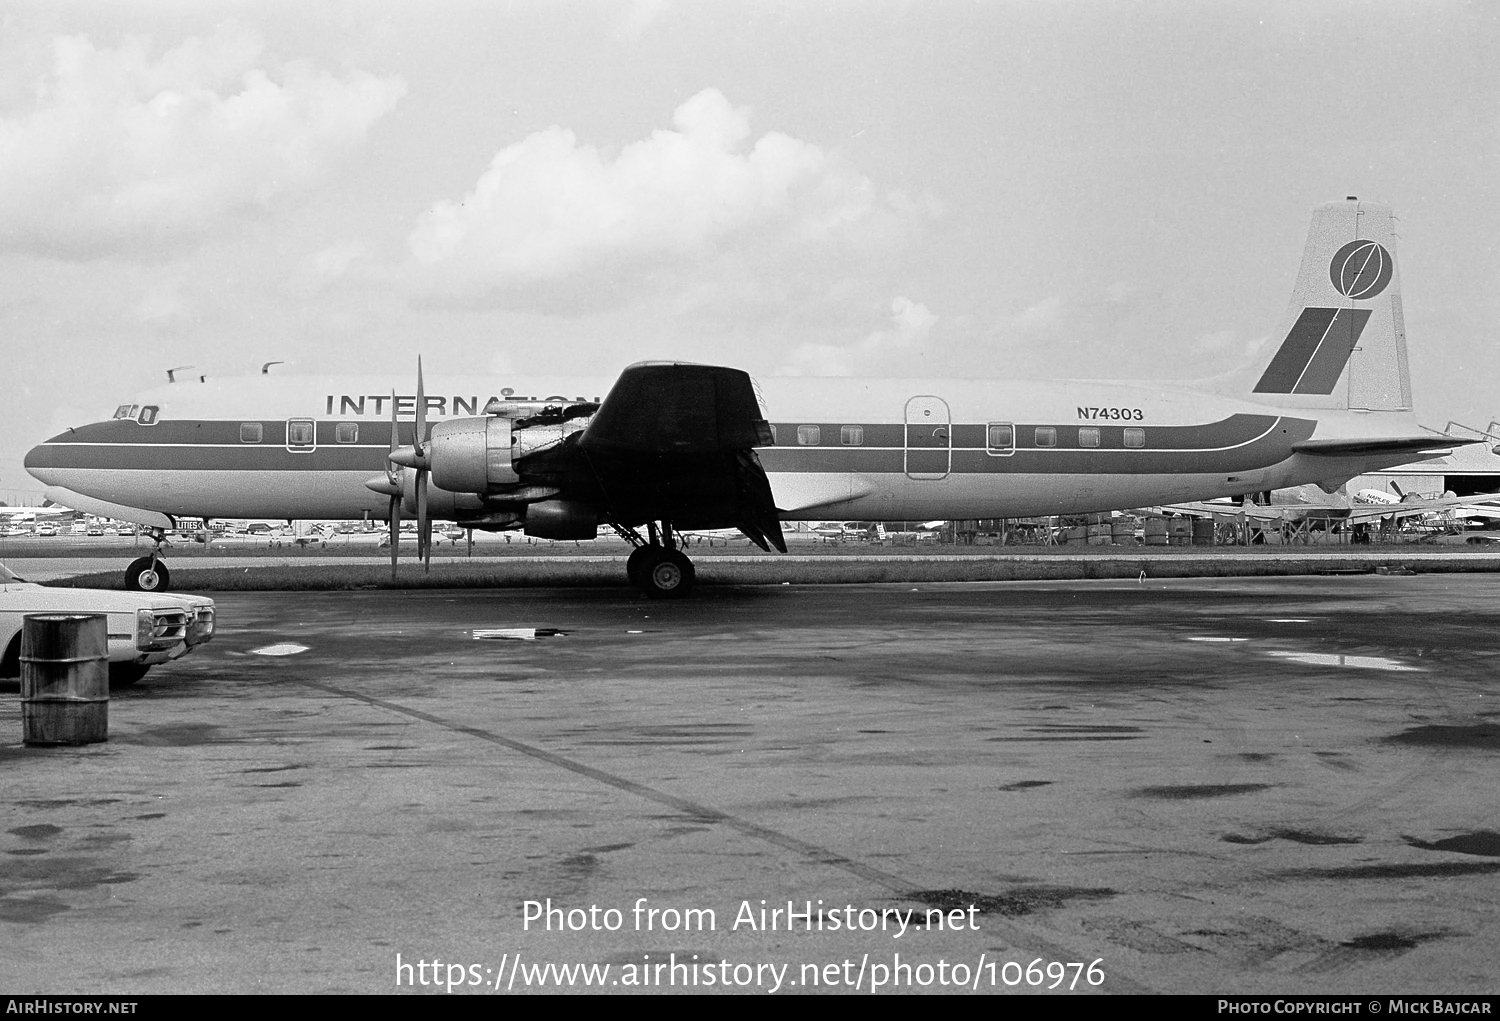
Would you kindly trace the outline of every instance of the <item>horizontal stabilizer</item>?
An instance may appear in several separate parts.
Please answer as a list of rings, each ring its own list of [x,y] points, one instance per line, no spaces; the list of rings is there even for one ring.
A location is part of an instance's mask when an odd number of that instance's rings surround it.
[[[1430,456],[1440,456],[1449,452],[1451,447],[1463,445],[1477,441],[1447,436],[1408,437],[1377,437],[1342,439],[1306,440],[1292,444],[1292,448],[1295,452],[1324,456],[1364,456],[1385,454],[1426,453]]]

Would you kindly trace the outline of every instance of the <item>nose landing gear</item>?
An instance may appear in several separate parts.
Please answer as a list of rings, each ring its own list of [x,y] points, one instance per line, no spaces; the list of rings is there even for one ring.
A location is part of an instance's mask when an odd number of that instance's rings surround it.
[[[648,523],[649,541],[642,538],[634,528],[615,525],[616,532],[636,547],[627,561],[626,570],[629,581],[649,597],[661,599],[682,598],[689,593],[694,583],[696,572],[690,559],[678,548],[669,522],[663,521],[659,533],[655,522]]]
[[[160,552],[165,539],[164,531],[159,528],[153,528],[148,531],[155,543],[151,556],[138,558],[130,563],[124,575],[125,589],[132,591],[155,592],[167,590],[170,580],[170,573],[160,557]]]

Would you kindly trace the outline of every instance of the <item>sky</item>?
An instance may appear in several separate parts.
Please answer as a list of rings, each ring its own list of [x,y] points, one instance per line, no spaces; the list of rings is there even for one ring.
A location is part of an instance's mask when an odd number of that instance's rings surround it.
[[[1490,3],[1246,2],[673,2],[5,2],[0,21],[0,500],[37,502],[41,488],[20,466],[25,449],[71,425],[97,420],[180,364],[217,378],[253,372],[272,359],[281,373],[414,375],[419,354],[429,375],[611,374],[636,360],[670,358],[736,365],[754,374],[1203,379],[1269,356],[1271,335],[1290,297],[1312,206],[1349,195],[1394,205],[1416,411],[1426,425],[1500,418],[1500,60],[1500,7]]]

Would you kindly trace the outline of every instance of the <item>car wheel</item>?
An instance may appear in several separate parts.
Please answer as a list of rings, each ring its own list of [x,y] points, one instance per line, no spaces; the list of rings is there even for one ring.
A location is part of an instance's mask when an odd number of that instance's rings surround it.
[[[151,557],[141,557],[132,562],[125,573],[125,586],[127,590],[149,592],[167,591],[170,579],[170,574],[164,563]]]
[[[150,669],[149,665],[144,665],[133,663],[115,663],[111,662],[108,669],[110,687],[126,687],[134,684],[144,677]]]
[[[677,550],[664,550],[658,547],[650,547],[654,554],[643,563],[640,573],[640,587],[649,597],[663,599],[685,597],[691,589],[695,580],[695,571],[689,558]]]

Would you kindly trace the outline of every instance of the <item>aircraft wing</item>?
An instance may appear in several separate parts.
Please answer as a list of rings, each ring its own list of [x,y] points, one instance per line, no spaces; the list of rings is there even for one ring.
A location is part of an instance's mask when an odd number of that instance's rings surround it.
[[[772,444],[773,438],[748,374],[733,368],[679,363],[640,363],[626,368],[577,442],[617,521],[670,520],[677,529],[737,528],[762,548],[786,551],[771,487],[754,448]]]
[[[1365,521],[1388,518],[1399,519],[1451,510],[1467,509],[1481,511],[1477,516],[1486,516],[1482,510],[1493,510],[1496,517],[1500,517],[1500,507],[1485,507],[1500,498],[1500,492],[1459,497],[1445,497],[1409,503],[1378,505],[1356,508],[1351,511],[1350,518],[1355,521]]]

